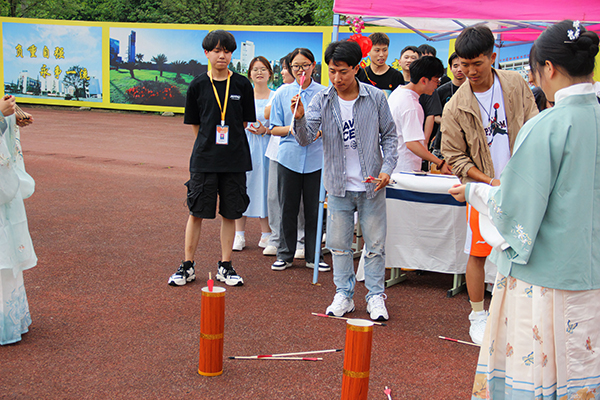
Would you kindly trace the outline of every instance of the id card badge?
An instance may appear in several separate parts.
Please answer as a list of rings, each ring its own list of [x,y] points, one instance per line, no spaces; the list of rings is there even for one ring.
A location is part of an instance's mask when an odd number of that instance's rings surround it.
[[[228,145],[228,135],[229,127],[226,125],[217,125],[216,130],[216,144],[221,145]]]

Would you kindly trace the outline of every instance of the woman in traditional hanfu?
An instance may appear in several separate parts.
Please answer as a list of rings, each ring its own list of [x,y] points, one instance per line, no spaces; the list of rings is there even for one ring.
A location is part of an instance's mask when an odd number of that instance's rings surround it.
[[[495,187],[474,182],[449,190],[459,201],[465,199],[481,213],[480,226],[487,242],[494,246],[493,260],[499,268],[485,334],[479,357],[472,398],[513,399],[592,399],[600,397],[600,106],[593,89],[592,78],[599,40],[596,34],[588,31],[576,21],[563,21],[546,29],[531,47],[530,64],[536,80],[555,107],[547,109],[526,123],[518,134],[513,155],[500,178],[501,186]]]
[[[23,271],[33,267],[37,264],[37,258],[35,254],[29,232],[23,199],[28,197],[34,192],[34,181],[25,171],[19,135],[19,126],[29,125],[33,120],[29,114],[20,112],[17,118],[14,113],[15,102],[13,97],[7,96],[0,100],[0,165],[0,344],[5,345],[21,341],[21,335],[27,332],[31,321],[27,299],[24,286]]]

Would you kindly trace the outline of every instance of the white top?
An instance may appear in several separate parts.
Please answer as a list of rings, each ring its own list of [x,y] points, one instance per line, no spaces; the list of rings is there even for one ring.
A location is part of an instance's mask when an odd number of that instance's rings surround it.
[[[395,122],[398,139],[398,161],[393,173],[420,171],[421,167],[422,159],[409,150],[406,145],[406,142],[419,141],[425,146],[425,138],[423,130],[424,117],[424,113],[419,101],[419,95],[413,90],[400,86],[392,92],[388,99],[388,103],[391,111],[392,116]]]
[[[492,86],[488,91],[480,93],[474,93],[479,103],[481,117],[488,144],[491,154],[495,174],[494,178],[498,179],[511,156],[506,117],[504,105],[502,88],[499,80],[494,74],[494,82]]]
[[[365,192],[366,190],[365,186],[362,180],[362,174],[358,152],[357,148],[355,128],[353,113],[353,107],[357,99],[347,101],[338,97],[340,107],[342,123],[342,131],[344,143],[345,155],[346,177],[346,191]]]

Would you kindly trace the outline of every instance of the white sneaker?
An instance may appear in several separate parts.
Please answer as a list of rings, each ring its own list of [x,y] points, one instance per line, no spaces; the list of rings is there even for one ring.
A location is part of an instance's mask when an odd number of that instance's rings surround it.
[[[305,250],[302,246],[302,248],[297,248],[295,252],[294,257],[296,259],[304,259],[305,257]]]
[[[261,235],[261,238],[258,244],[259,247],[264,248],[268,247],[269,240],[269,236],[263,237]]]
[[[292,263],[290,262],[286,262],[282,260],[277,260],[276,262],[272,264],[271,269],[277,271],[282,271],[292,266]]]
[[[318,266],[318,270],[321,272],[327,272],[331,270],[330,266],[327,263],[323,262],[319,262]],[[307,269],[308,268],[314,269],[314,263],[311,262],[307,262],[306,265]]]
[[[242,251],[245,246],[245,236],[237,235],[236,233],[232,249],[232,250],[237,251]]]
[[[469,333],[472,341],[476,344],[481,345],[483,341],[484,334],[487,321],[488,313],[487,311],[476,312],[472,311],[469,315],[470,324],[470,328]]]
[[[375,295],[370,298],[367,305],[367,311],[370,315],[370,318],[375,321],[388,321],[389,317],[385,304],[385,299],[387,299],[387,295],[383,294],[379,295]]]
[[[347,313],[354,312],[355,308],[353,299],[348,297],[341,293],[336,293],[334,297],[333,301],[330,306],[328,306],[326,310],[326,314],[329,315],[340,317],[344,316]]]
[[[263,251],[263,255],[268,256],[273,256],[277,255],[277,247],[272,245],[267,245]]]

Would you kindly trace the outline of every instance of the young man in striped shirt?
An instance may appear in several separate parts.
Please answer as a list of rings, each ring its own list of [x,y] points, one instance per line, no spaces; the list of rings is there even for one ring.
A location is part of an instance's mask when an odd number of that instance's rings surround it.
[[[324,185],[328,192],[327,241],[326,245],[332,252],[334,279],[336,290],[333,302],[326,310],[328,315],[341,316],[355,309],[353,298],[356,279],[354,270],[352,244],[354,228],[354,212],[358,211],[367,253],[365,259],[365,284],[369,292],[366,297],[367,307],[371,319],[381,321],[389,318],[385,303],[384,285],[385,273],[386,214],[385,189],[397,160],[397,139],[395,125],[383,92],[356,79],[362,54],[360,47],[357,43],[349,41],[332,42],[325,51],[325,59],[332,85],[315,96],[306,111],[296,95],[291,103],[292,111],[298,105],[293,124],[293,131],[298,143],[304,146],[315,140],[320,128],[322,132],[324,157]]]

